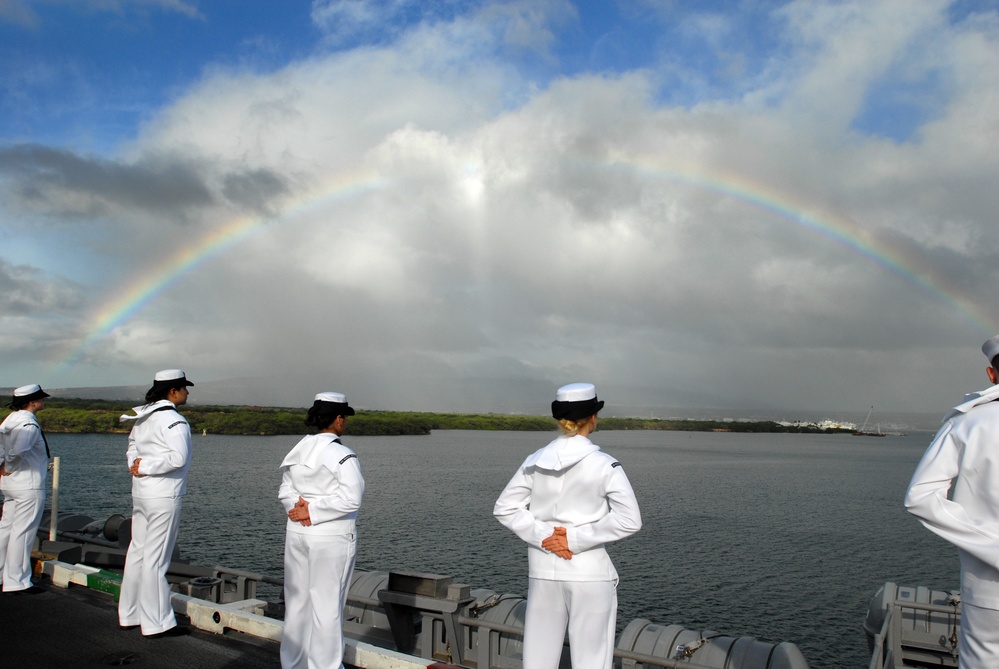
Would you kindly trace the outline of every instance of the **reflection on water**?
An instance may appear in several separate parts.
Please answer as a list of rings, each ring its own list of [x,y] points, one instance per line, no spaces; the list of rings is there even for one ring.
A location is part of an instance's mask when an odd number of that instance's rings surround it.
[[[609,548],[620,575],[619,627],[637,617],[771,642],[792,641],[799,646],[812,667],[865,667],[869,659],[861,625],[874,590],[885,581],[949,590],[958,588],[959,568],[955,550],[922,528],[900,505],[908,480],[931,436],[928,432],[873,440],[847,436],[601,431],[593,439],[624,464],[642,508],[644,527],[639,534]],[[499,592],[527,593],[526,548],[490,515],[495,499],[524,456],[544,445],[550,435],[541,433],[444,431],[419,437],[344,437],[359,457],[368,487],[359,520],[358,568],[378,570],[402,569],[452,575],[460,581]],[[297,440],[293,437],[209,437],[196,436],[180,535],[181,552],[194,562],[223,565],[281,576],[285,519],[276,498],[280,461]],[[126,437],[110,435],[50,435],[53,454],[62,456],[61,508],[102,519],[114,513],[130,513],[129,478],[124,464]]]

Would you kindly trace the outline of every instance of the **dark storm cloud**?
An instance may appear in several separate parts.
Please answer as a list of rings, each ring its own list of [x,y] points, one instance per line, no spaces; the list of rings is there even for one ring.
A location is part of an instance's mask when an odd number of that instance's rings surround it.
[[[223,179],[222,193],[231,202],[241,208],[248,209],[261,213],[272,213],[270,203],[277,198],[288,193],[289,189],[285,180],[276,172],[264,169],[256,169],[243,172],[227,174]]]
[[[21,265],[13,265],[0,258],[0,313],[5,317],[18,317],[38,315],[69,310],[80,303],[78,286],[68,281],[60,279],[54,280],[43,272],[35,268]]]
[[[181,211],[212,205],[214,199],[198,167],[190,162],[163,156],[145,158],[135,163],[126,163],[79,155],[69,150],[29,144],[0,148],[0,173],[12,183],[12,191],[26,201],[64,211],[67,207],[64,195],[82,196],[85,201],[76,205],[80,213],[92,213],[108,206],[133,207],[161,211]]]

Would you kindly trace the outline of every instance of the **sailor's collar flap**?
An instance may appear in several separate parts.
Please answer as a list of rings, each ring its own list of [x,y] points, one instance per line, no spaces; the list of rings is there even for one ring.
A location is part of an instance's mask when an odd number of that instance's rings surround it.
[[[318,435],[310,439],[299,442],[286,456],[281,464],[281,468],[298,465],[313,469],[317,469],[323,465],[326,447],[334,443],[340,443],[338,436],[331,439],[322,438]]]
[[[119,421],[124,422],[133,421],[137,420],[164,408],[177,408],[174,404],[168,400],[164,399],[156,402],[132,408],[135,415],[124,414],[120,416]]]
[[[19,410],[11,413],[0,425],[0,433],[9,433],[15,429],[24,425],[32,424],[40,427],[36,417],[32,412]]]
[[[999,399],[999,385],[994,385],[989,388],[979,392],[966,395],[963,402],[952,409],[946,414],[943,420],[945,421],[961,413],[966,413],[973,408]]]
[[[559,437],[543,448],[528,457],[524,464],[527,467],[535,467],[552,471],[560,471],[572,466],[588,455],[601,449],[587,438],[577,435],[572,437]]]

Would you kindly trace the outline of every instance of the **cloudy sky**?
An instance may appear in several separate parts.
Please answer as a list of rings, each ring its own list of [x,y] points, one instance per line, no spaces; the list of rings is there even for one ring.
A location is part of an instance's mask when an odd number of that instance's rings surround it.
[[[434,0],[0,0],[0,388],[39,381],[46,389],[147,384],[156,369],[181,366],[199,384],[191,398],[304,407],[318,390],[343,390],[355,405],[370,408],[544,413],[558,384],[592,380],[615,413],[657,414],[662,407],[864,413],[868,409],[938,413],[987,383],[979,345],[999,327],[999,1],[927,0],[592,0]]]

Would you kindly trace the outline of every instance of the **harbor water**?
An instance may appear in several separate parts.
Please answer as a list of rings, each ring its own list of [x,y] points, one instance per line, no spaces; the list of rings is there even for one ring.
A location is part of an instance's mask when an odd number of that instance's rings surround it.
[[[927,432],[879,438],[826,435],[598,431],[592,440],[623,463],[641,506],[644,528],[638,535],[608,547],[619,573],[619,629],[635,618],[769,641],[797,643],[813,669],[864,668],[870,662],[862,624],[875,589],[886,581],[952,591],[959,587],[957,552],[903,511],[902,500],[910,475],[933,435]],[[502,593],[527,594],[526,548],[490,515],[496,497],[526,455],[547,443],[550,433],[437,431],[425,437],[344,437],[359,456],[367,487],[359,522],[358,568],[385,571],[396,569],[452,575],[456,581]],[[223,565],[281,577],[285,518],[276,498],[281,460],[297,438],[196,436],[179,540],[183,556],[195,563]],[[53,454],[61,457],[60,509],[103,519],[115,513],[130,515],[130,482],[125,463],[125,435],[61,435],[48,436]]]

